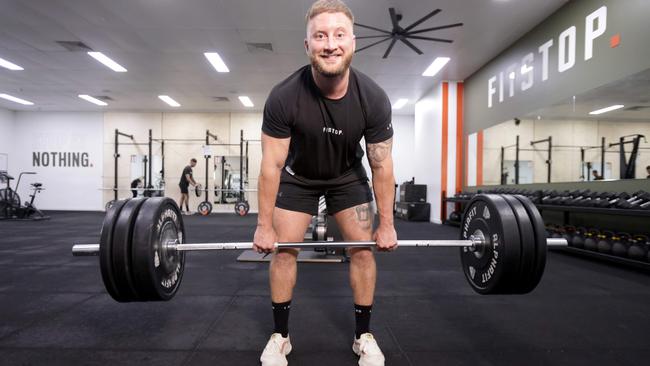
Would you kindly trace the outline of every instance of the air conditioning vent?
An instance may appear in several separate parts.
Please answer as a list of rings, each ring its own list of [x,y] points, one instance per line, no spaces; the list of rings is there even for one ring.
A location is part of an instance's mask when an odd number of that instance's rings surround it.
[[[254,53],[272,53],[273,51],[273,47],[271,43],[246,43],[249,52]]]
[[[71,52],[88,52],[93,50],[90,47],[79,41],[56,41],[56,43],[60,45],[67,50]]]
[[[650,108],[650,106],[632,106],[624,109],[624,110],[631,111],[638,111]]]
[[[228,102],[230,101],[229,98],[221,96],[216,96],[211,99],[215,102]]]

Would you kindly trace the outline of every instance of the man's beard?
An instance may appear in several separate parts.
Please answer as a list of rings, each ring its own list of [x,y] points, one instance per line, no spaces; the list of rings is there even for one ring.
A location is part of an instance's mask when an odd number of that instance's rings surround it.
[[[326,64],[318,55],[314,55],[310,54],[310,59],[312,67],[320,74],[325,77],[333,78],[342,75],[347,71],[350,66],[352,59],[353,54],[351,53],[346,56],[344,56],[341,63],[336,68],[332,68],[332,66]]]

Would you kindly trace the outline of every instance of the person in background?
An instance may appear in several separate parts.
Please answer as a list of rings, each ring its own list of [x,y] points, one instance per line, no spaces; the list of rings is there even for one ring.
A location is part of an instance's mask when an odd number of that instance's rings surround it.
[[[602,180],[604,179],[602,175],[599,175],[598,171],[594,169],[593,171],[592,169],[593,180]]]
[[[130,186],[132,194],[133,199],[134,198],[138,197],[139,191],[143,186],[143,177],[138,177],[131,182]]]
[[[193,178],[193,173],[192,168],[196,166],[197,162],[196,158],[192,158],[189,164],[183,169],[179,183],[179,185],[181,192],[181,197],[179,203],[180,210],[183,212],[183,203],[185,203],[186,212],[189,213],[189,189],[188,191],[190,185],[195,186],[197,185],[196,181]]]

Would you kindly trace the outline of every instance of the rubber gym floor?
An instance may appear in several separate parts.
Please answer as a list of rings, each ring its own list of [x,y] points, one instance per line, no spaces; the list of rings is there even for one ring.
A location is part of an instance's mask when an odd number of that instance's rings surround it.
[[[259,365],[259,356],[272,329],[267,264],[236,262],[239,251],[189,252],[180,292],[171,302],[121,304],[112,300],[104,290],[96,257],[71,257],[72,243],[98,243],[103,212],[49,212],[53,219],[39,222],[0,222],[0,365]],[[533,293],[521,296],[482,296],[473,292],[462,275],[457,248],[399,248],[395,253],[378,253],[378,283],[371,327],[390,365],[647,365],[650,358],[650,277],[644,273],[551,251],[543,280]],[[309,264],[299,264],[299,274],[291,311],[290,328],[294,349],[289,358],[290,365],[357,365],[357,357],[350,351],[354,325],[351,293],[348,284],[347,264]],[[232,214],[216,214],[209,217],[185,216],[188,242],[251,241],[257,216],[238,217]],[[458,228],[395,220],[400,239],[436,239],[457,238]]]

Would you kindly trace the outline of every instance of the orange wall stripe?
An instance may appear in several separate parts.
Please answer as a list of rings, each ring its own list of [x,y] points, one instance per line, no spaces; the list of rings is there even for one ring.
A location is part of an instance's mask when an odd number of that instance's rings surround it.
[[[477,153],[476,151],[477,161],[476,165],[477,167],[477,180],[476,182],[477,186],[481,186],[483,183],[483,132],[482,130],[478,132],[477,139]]]
[[[448,90],[448,82],[443,82],[442,85],[442,140],[441,153],[442,157],[441,168],[441,191],[443,199],[448,196],[447,193],[448,161]],[[441,219],[445,220],[446,205],[444,201],[441,201]]]
[[[457,85],[457,120],[456,127],[457,125],[456,138],[456,182],[455,193],[462,191],[463,165],[463,152],[465,151],[463,148],[463,83],[458,82]]]

